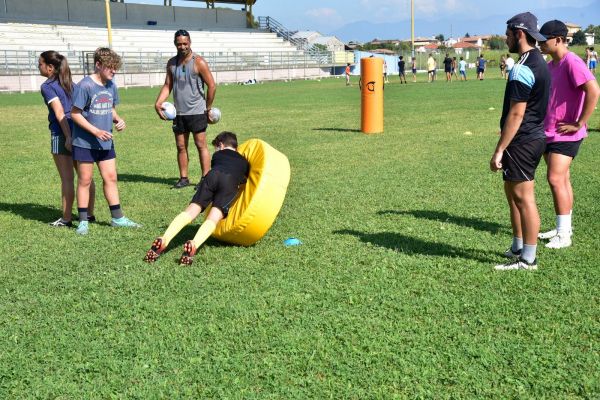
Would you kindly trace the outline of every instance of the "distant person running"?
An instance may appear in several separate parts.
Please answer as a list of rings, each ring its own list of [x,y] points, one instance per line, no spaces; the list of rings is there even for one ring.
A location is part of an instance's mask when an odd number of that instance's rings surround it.
[[[352,64],[348,63],[345,69],[346,85],[346,86],[350,86],[350,74],[351,70],[350,65]]]
[[[227,216],[230,208],[238,193],[240,186],[246,182],[249,172],[249,163],[242,155],[237,152],[237,138],[235,134],[230,132],[222,132],[211,142],[215,147],[215,151],[212,157],[211,169],[202,181],[200,185],[187,208],[172,221],[163,235],[155,239],[143,260],[150,263],[157,260],[171,241],[182,229],[196,218],[210,205],[211,209],[194,238],[185,242],[182,255],[179,260],[179,265],[191,265],[198,248],[210,237],[215,230],[218,223]]]
[[[400,84],[404,83],[404,84],[408,83],[406,82],[405,69],[405,62],[403,58],[403,56],[399,56],[398,67],[399,72],[399,76]]]
[[[46,51],[41,53],[38,62],[38,68],[42,76],[48,78],[41,86],[41,93],[49,112],[48,117],[51,140],[51,152],[61,180],[62,217],[49,225],[56,227],[72,227],[72,208],[75,196],[74,181],[74,169],[75,165],[72,158],[72,137],[73,123],[71,118],[72,98],[75,86],[72,81],[71,72],[66,57],[55,51]],[[90,213],[88,218],[93,221],[93,204],[95,192],[95,187],[92,181],[90,188]]]
[[[594,76],[579,57],[568,50],[567,43],[568,28],[562,21],[552,20],[542,25],[540,32],[548,40],[540,42],[542,52],[551,56],[548,66],[552,79],[552,84],[545,122],[546,146],[544,157],[547,164],[547,178],[552,192],[556,217],[556,229],[539,234],[539,238],[551,240],[546,244],[547,248],[558,249],[572,246],[572,229],[573,191],[570,180],[570,166],[587,134],[587,122],[593,113],[600,94],[600,89]]]
[[[174,43],[177,49],[177,55],[169,60],[167,64],[165,82],[159,93],[155,103],[155,110],[161,119],[167,120],[162,109],[162,103],[166,101],[172,90],[177,115],[173,122],[173,130],[175,137],[180,178],[173,187],[177,189],[185,187],[190,184],[188,176],[188,165],[189,161],[188,150],[189,134],[192,133],[197,150],[199,154],[202,176],[206,175],[210,168],[210,154],[206,141],[206,133],[208,121],[208,115],[215,97],[216,86],[208,64],[205,59],[192,51],[190,34],[185,30],[178,30],[174,36]]]
[[[453,62],[448,53],[446,53],[446,55],[443,61],[444,66],[444,70],[446,78],[446,81],[451,83],[452,81],[452,66]]]
[[[417,77],[416,79],[417,72],[416,59],[417,58],[413,57],[411,59],[411,70],[413,78],[413,82],[416,83],[417,81]]]
[[[114,147],[112,129],[113,121],[118,132],[125,129],[127,123],[117,114],[115,106],[120,103],[117,88],[113,80],[114,75],[121,65],[121,59],[114,51],[108,48],[98,48],[94,54],[94,73],[86,77],[79,83],[73,99],[72,118],[75,123],[73,133],[73,158],[77,163],[78,180],[77,195],[77,200],[79,215],[79,223],[76,233],[82,235],[88,234],[88,220],[90,193],[90,188],[92,181],[94,163],[96,163],[103,180],[104,195],[108,203],[112,219],[111,225],[115,227],[141,227],[124,216],[121,208],[117,184],[116,155]]]
[[[461,80],[467,81],[467,78],[466,72],[467,64],[463,57],[460,57],[460,60],[458,64],[459,66],[459,71]]]
[[[486,68],[486,64],[487,60],[485,59],[483,54],[478,57],[477,62],[477,76],[479,80],[484,80],[484,76]]]
[[[505,79],[508,80],[510,74],[514,66],[515,62],[513,58],[512,58],[510,54],[506,54],[505,65]]]

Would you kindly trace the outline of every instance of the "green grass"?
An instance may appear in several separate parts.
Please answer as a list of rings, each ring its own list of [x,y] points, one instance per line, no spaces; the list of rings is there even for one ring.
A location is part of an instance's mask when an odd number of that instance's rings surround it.
[[[260,137],[288,156],[293,171],[286,200],[275,224],[260,242],[246,249],[209,240],[190,269],[176,265],[183,242],[193,236],[198,224],[185,229],[155,266],[141,262],[151,242],[187,204],[194,191],[168,189],[177,177],[174,141],[168,124],[158,120],[152,107],[158,89],[122,89],[120,112],[129,125],[116,139],[121,199],[126,215],[145,225],[140,231],[109,228],[109,213],[102,195],[98,195],[98,220],[87,237],[76,237],[73,230],[56,230],[46,225],[60,215],[59,179],[50,155],[45,109],[39,94],[0,95],[2,184],[0,199],[0,398],[73,399],[139,398],[296,398],[567,399],[600,397],[600,257],[598,253],[600,165],[599,113],[592,116],[592,131],[571,169],[576,198],[574,247],[552,252],[540,246],[538,272],[496,273],[492,268],[512,238],[500,175],[490,173],[488,165],[497,137],[504,82],[496,78],[480,82],[397,85],[397,76],[385,91],[385,134],[360,134],[360,96],[357,86],[346,88],[342,79],[243,86],[219,86],[216,104],[223,110],[223,121],[209,130],[210,140],[223,128],[238,133],[241,140]],[[544,229],[554,224],[552,201],[541,163],[536,191]],[[190,151],[192,178],[199,175],[196,149]],[[304,244],[286,249],[282,241],[297,236]]]

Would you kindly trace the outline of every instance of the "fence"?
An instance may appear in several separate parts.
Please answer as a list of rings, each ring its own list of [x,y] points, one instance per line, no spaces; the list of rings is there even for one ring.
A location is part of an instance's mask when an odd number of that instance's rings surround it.
[[[200,53],[207,61],[218,83],[243,81],[249,79],[274,80],[312,78],[330,75],[333,67],[341,65],[334,52],[305,52],[289,51],[287,52],[266,52]],[[38,90],[39,86],[33,77],[39,76],[38,65],[39,52],[27,51],[5,51],[0,51],[0,91],[19,91]],[[120,52],[123,64],[118,74],[124,76],[122,84],[136,86],[152,86],[163,80],[167,62],[175,54],[159,52]],[[62,53],[67,57],[73,76],[85,76],[93,70],[93,59],[87,51],[71,51]]]

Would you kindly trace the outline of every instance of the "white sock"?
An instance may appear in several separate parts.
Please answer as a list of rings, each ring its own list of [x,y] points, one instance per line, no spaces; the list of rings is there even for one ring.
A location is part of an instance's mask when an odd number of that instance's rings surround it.
[[[522,249],[523,247],[523,239],[518,237],[513,237],[512,245],[511,246],[511,250],[514,252],[516,252]]]
[[[557,232],[560,234],[565,234],[570,235],[571,233],[571,222],[572,218],[570,213],[566,215],[557,215],[556,218]]]
[[[531,264],[535,261],[536,257],[536,255],[537,245],[532,245],[524,244],[523,247],[521,255],[521,259],[522,259]]]

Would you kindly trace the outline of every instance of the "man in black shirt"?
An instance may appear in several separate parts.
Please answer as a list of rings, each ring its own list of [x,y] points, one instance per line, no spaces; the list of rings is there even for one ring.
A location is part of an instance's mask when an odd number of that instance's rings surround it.
[[[452,82],[452,66],[453,62],[448,53],[446,53],[446,55],[443,61],[446,78],[447,82]]]
[[[205,220],[192,240],[188,240],[184,245],[184,251],[179,261],[180,265],[191,265],[197,248],[208,239],[215,230],[217,225],[222,219],[226,218],[230,208],[238,193],[239,187],[246,182],[249,172],[249,163],[242,155],[237,152],[237,138],[235,134],[230,132],[222,132],[211,142],[215,148],[211,163],[211,169],[201,182],[188,207],[173,220],[163,235],[155,239],[143,260],[150,263],[157,260],[173,238],[187,225],[191,222],[210,205],[212,206]]]
[[[499,170],[503,170],[504,188],[510,211],[513,239],[511,247],[505,252],[505,256],[512,258],[510,262],[496,266],[496,270],[537,269],[536,251],[540,220],[534,195],[534,175],[545,148],[544,120],[548,103],[550,84],[550,76],[547,65],[539,51],[535,46],[537,41],[547,40],[537,31],[537,19],[533,14],[526,12],[517,15],[507,21],[506,42],[511,53],[518,52],[520,57],[513,70],[506,85],[502,116],[500,122],[501,131],[500,138],[490,161],[490,169],[495,172]]]

